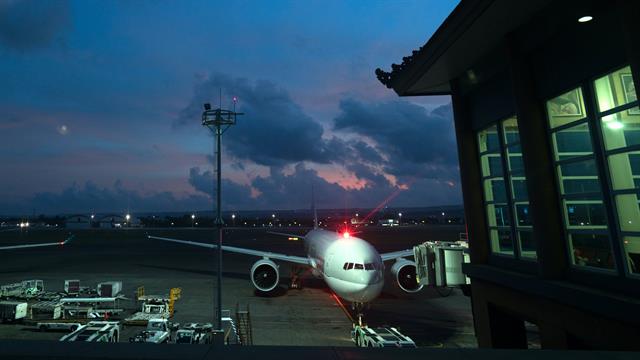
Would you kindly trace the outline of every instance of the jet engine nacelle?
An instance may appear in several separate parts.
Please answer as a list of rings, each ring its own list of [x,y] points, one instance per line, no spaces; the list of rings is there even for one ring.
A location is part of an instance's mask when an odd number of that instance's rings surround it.
[[[413,293],[417,292],[421,290],[423,286],[418,283],[417,279],[416,270],[416,266],[415,262],[409,260],[403,259],[399,259],[392,265],[391,271],[399,287],[404,291],[408,293]]]
[[[250,274],[251,276],[251,280],[255,288],[261,291],[266,292],[271,291],[277,287],[279,283],[279,273],[278,266],[272,261],[268,259],[262,259],[253,264]]]

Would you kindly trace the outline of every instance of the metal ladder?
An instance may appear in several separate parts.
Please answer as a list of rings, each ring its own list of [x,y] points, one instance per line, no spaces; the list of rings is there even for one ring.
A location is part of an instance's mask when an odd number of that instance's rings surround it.
[[[237,333],[239,337],[241,345],[253,345],[252,334],[252,328],[249,307],[248,303],[245,311],[240,309],[238,302],[236,305],[236,311]]]

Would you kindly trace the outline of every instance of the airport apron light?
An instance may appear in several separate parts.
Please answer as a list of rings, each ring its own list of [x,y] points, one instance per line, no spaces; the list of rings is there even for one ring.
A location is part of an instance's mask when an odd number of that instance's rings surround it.
[[[217,188],[216,215],[215,224],[218,230],[218,251],[217,274],[217,306],[216,310],[217,324],[217,329],[222,330],[222,279],[221,275],[222,271],[222,247],[223,229],[224,223],[222,218],[221,199],[221,143],[222,135],[230,126],[235,125],[237,116],[244,114],[235,112],[235,105],[237,100],[234,96],[234,110],[225,110],[220,108],[212,109],[209,103],[204,104],[205,111],[202,114],[202,125],[210,129],[215,136],[216,148],[215,153],[217,161]]]

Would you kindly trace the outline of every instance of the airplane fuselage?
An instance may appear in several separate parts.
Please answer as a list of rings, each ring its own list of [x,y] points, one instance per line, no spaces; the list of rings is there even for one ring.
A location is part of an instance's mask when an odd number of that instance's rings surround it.
[[[371,301],[379,295],[384,284],[384,265],[381,257],[374,247],[364,240],[356,237],[319,229],[313,229],[304,238],[306,251],[314,274],[323,278],[329,287],[339,296],[347,301],[365,303]]]

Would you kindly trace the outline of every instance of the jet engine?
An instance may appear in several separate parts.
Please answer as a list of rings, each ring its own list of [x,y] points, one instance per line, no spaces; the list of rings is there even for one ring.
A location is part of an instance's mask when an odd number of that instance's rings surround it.
[[[276,288],[279,283],[279,275],[278,266],[272,261],[268,259],[261,259],[254,264],[251,269],[251,280],[255,288],[261,291],[266,292],[271,291]]]
[[[395,278],[399,287],[404,291],[408,293],[413,293],[417,292],[421,290],[423,286],[418,283],[417,279],[416,270],[416,266],[415,262],[409,260],[403,259],[399,259],[392,265],[391,272]]]

